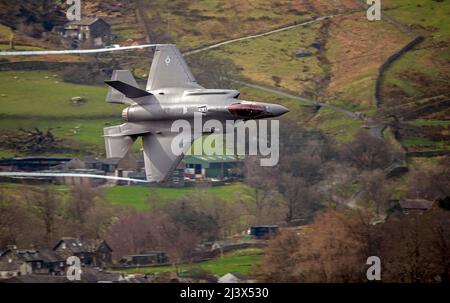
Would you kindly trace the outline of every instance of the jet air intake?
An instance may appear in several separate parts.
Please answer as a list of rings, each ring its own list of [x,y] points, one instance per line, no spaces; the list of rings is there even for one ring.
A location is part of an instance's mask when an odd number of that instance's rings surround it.
[[[252,118],[260,116],[264,114],[266,110],[264,106],[256,104],[234,104],[230,106],[229,105],[228,110],[229,112],[234,115],[243,118]]]

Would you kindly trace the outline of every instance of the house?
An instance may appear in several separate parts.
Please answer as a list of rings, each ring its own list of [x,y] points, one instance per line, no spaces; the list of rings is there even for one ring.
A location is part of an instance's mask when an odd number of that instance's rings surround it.
[[[63,238],[54,246],[53,250],[66,259],[71,256],[76,256],[80,258],[82,266],[93,267],[98,267],[102,268],[108,266],[112,261],[112,250],[110,246],[104,240],[98,239],[82,239],[70,238],[66,237],[68,238]]]
[[[86,43],[94,47],[104,47],[111,44],[111,28],[110,24],[103,19],[96,17],[91,18],[83,18],[78,21],[73,21],[68,23],[63,27],[58,29],[61,36],[68,40],[70,40],[73,48],[77,48],[81,43]]]
[[[229,273],[228,273],[218,279],[218,283],[250,283],[255,282],[255,281],[248,279],[250,278],[238,272],[231,272]]]
[[[144,171],[144,159],[143,154],[142,152],[138,153],[132,153],[130,152],[124,157],[118,160],[117,167],[117,169],[121,169],[124,171],[136,172],[140,172]]]
[[[3,263],[7,268],[11,268],[15,267],[20,273],[20,275],[33,274],[59,275],[63,275],[65,271],[66,265],[65,259],[63,258],[53,251],[46,249],[21,249],[11,248],[1,254],[0,263]]]
[[[20,261],[15,261],[11,259],[4,259],[0,261],[0,279],[7,279],[18,276],[30,274],[31,272],[31,267],[26,262]]]
[[[426,200],[422,199],[402,199],[400,200],[392,201],[393,203],[392,211],[392,215],[400,215],[400,216],[404,215],[408,215],[421,214],[428,210],[432,208],[434,203],[431,201]]]
[[[143,252],[142,254],[134,255],[129,255],[123,256],[119,262],[123,265],[136,266],[143,266],[155,264],[164,264],[168,262],[168,259],[166,253],[161,251],[151,251],[147,252]]]

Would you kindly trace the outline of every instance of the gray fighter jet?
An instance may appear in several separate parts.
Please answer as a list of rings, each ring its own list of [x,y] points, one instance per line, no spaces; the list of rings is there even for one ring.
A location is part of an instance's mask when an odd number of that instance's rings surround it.
[[[172,141],[179,133],[171,131],[172,122],[181,119],[194,123],[194,116],[201,113],[203,124],[209,119],[215,119],[224,123],[228,120],[236,121],[240,120],[259,119],[277,117],[289,111],[280,105],[246,101],[238,99],[240,94],[237,90],[215,89],[205,89],[197,83],[181,54],[175,45],[157,45],[146,88],[145,90],[140,88],[129,70],[114,70],[111,81],[105,81],[110,87],[105,101],[113,103],[120,103],[130,105],[121,113],[125,123],[117,126],[108,127],[104,129],[104,134],[107,158],[123,158],[138,137],[142,137],[146,175],[149,182],[164,182],[182,159],[184,155],[180,155],[173,152],[171,146]],[[192,134],[183,139],[189,145],[202,134]],[[202,131],[206,133],[213,133],[213,129]]]

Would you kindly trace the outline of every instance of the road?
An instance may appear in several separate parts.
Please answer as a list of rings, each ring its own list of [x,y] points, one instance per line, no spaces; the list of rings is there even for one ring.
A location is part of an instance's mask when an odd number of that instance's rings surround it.
[[[308,21],[301,23],[283,27],[278,29],[258,34],[246,36],[234,39],[227,40],[219,43],[203,47],[183,53],[183,56],[187,56],[209,50],[213,49],[232,43],[258,38],[276,33],[292,29],[298,27],[309,25],[318,22],[328,19],[333,18],[340,15],[327,15],[329,16],[324,16]]]

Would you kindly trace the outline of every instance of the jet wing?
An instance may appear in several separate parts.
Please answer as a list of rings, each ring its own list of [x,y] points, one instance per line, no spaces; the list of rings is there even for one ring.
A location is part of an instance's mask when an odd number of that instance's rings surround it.
[[[155,50],[155,52],[151,67],[146,89],[148,91],[164,88],[191,88],[189,89],[198,88],[202,88],[196,81],[184,59],[177,47],[174,45],[158,45]]]
[[[178,155],[172,151],[172,143],[176,136],[182,135],[175,133],[170,133],[147,133],[142,136],[144,153],[145,170],[146,170],[147,179],[152,182],[162,182],[166,181],[170,174],[178,165],[184,156],[184,153]],[[190,134],[185,137],[181,138],[185,145],[185,152],[195,140],[201,136],[201,134],[192,136]]]

